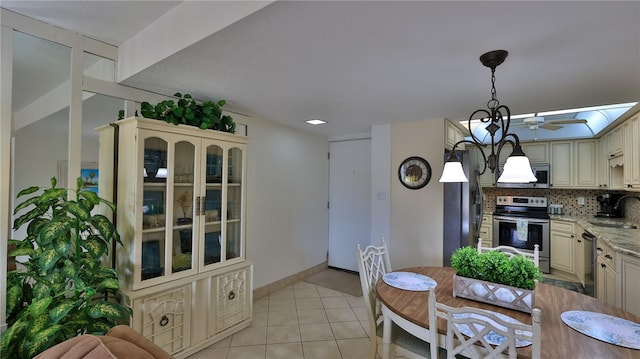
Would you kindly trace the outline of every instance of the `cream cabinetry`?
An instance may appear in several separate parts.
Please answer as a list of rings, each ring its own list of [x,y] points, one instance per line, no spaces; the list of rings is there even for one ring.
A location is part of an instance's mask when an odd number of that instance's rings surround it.
[[[451,150],[456,143],[464,139],[464,136],[462,130],[449,121],[445,119],[445,148]],[[464,149],[465,147],[464,145],[455,149]]]
[[[123,244],[116,254],[116,270],[121,273],[123,289],[133,308],[132,327],[176,357],[183,357],[248,325],[251,318],[252,265],[245,259],[245,237],[247,138],[226,133],[182,125],[176,126],[155,120],[130,118],[100,128],[100,191],[102,196],[115,202],[118,208],[116,222]],[[233,305],[219,296],[221,282],[240,273],[243,279],[227,281],[236,284],[231,297],[237,298]],[[203,281],[215,283],[210,289],[203,290]]]
[[[574,242],[575,274],[582,285],[586,287],[587,275],[591,274],[592,268],[591,269],[592,257],[592,244],[581,237],[584,230],[580,225],[574,223]]]
[[[493,247],[492,243],[493,239],[493,220],[492,215],[486,214],[482,216],[482,221],[479,232],[479,236],[482,240],[482,247]]]
[[[609,157],[616,157],[622,155],[624,151],[624,133],[622,127],[618,126],[609,134],[608,143],[608,153]]]
[[[570,274],[574,274],[574,245],[575,231],[573,222],[569,222],[554,220],[552,220],[550,224],[550,264],[551,268],[563,271]]]
[[[575,160],[573,164],[574,176],[574,183],[573,187],[590,188],[598,187],[597,154],[597,140],[578,140],[574,142]]]
[[[617,256],[619,263],[618,267],[619,271],[618,275],[619,277],[620,289],[616,292],[620,293],[620,302],[622,309],[623,309],[636,315],[636,316],[640,316],[640,286],[638,286],[638,278],[640,278],[640,258],[618,253]]]
[[[531,163],[549,163],[549,146],[547,142],[531,142],[529,143],[521,143],[522,150],[526,154],[529,159]]]
[[[556,188],[598,188],[598,183],[597,160],[598,156],[596,140],[578,140],[576,141],[555,141],[550,143],[551,161],[551,187]]]
[[[596,297],[601,301],[614,305],[618,305],[616,294],[616,287],[617,273],[614,265],[616,255],[615,251],[602,240],[597,240],[597,244],[596,248],[597,252],[596,275],[597,280],[596,293]]]
[[[597,151],[597,159],[596,163],[598,175],[598,187],[604,189],[610,188],[610,172],[609,167],[608,144],[608,140],[609,136],[604,136],[598,140]]]
[[[625,137],[624,146],[624,157],[623,161],[624,165],[624,176],[623,183],[625,187],[640,187],[640,115],[636,115],[627,121],[621,126]]]
[[[571,187],[573,183],[572,178],[573,154],[573,143],[570,141],[564,141],[560,142],[550,142],[551,162],[551,185],[553,188],[566,187]]]

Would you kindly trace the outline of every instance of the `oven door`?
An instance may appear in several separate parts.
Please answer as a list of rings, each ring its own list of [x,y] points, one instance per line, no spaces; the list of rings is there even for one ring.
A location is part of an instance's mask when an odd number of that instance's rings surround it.
[[[544,257],[549,258],[549,219],[539,219],[499,216],[494,216],[494,224],[493,231],[494,235],[493,242],[493,246],[505,245],[528,251],[533,251],[535,243],[539,245],[540,257]],[[518,224],[526,225],[526,231],[518,231]]]

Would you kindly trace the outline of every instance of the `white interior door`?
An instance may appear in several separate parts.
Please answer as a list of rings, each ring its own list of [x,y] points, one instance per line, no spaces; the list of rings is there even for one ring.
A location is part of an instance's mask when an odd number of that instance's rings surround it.
[[[329,191],[330,195],[329,220],[329,255],[328,262],[329,266],[358,272],[356,249],[356,243],[370,243],[371,185],[371,139],[366,139],[335,142],[330,143],[330,168]]]

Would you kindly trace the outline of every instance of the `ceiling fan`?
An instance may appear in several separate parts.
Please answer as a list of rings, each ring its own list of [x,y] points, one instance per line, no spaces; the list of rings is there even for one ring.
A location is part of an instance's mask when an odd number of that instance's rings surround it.
[[[542,116],[535,116],[522,119],[522,124],[517,124],[519,125],[528,126],[530,130],[542,129],[551,130],[555,131],[563,127],[562,125],[575,124],[586,124],[588,120],[582,119],[563,119],[547,121],[545,123],[545,118]]]

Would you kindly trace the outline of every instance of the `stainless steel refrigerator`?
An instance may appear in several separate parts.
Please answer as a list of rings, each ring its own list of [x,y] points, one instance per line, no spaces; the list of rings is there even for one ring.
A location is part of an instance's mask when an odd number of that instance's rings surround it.
[[[444,194],[443,209],[444,213],[443,234],[443,266],[450,266],[450,259],[453,252],[457,249],[464,246],[476,246],[480,226],[482,221],[483,211],[483,194],[476,169],[480,168],[474,152],[464,151],[456,151],[458,158],[462,160],[463,169],[469,181],[461,183],[444,183]],[[448,157],[450,150],[445,150],[445,162]]]

